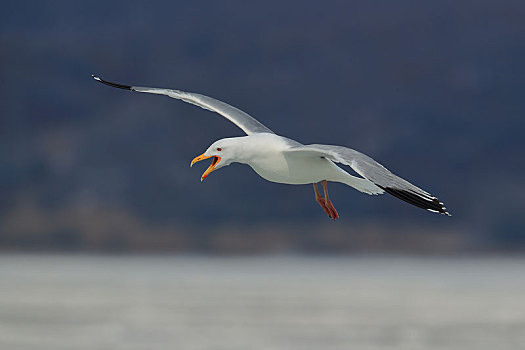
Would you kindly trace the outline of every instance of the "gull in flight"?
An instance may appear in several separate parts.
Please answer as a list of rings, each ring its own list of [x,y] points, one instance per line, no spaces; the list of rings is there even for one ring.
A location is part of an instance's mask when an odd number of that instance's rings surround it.
[[[329,197],[327,185],[328,181],[343,183],[369,195],[378,195],[386,192],[408,203],[430,211],[450,216],[443,204],[439,199],[394,174],[370,157],[352,149],[340,146],[317,144],[304,145],[291,139],[278,135],[251,116],[237,108],[205,95],[172,89],[131,86],[110,82],[93,75],[93,79],[108,86],[138,92],[165,95],[217,113],[236,125],[245,132],[247,136],[220,139],[212,144],[205,152],[192,160],[190,165],[212,157],[212,163],[202,175],[201,182],[213,171],[235,162],[249,165],[258,175],[269,181],[288,184],[313,184],[315,199],[330,218],[336,220],[339,215]],[[334,163],[338,163],[351,167],[360,177],[352,176]],[[320,181],[323,188],[323,196],[319,191],[317,185]]]

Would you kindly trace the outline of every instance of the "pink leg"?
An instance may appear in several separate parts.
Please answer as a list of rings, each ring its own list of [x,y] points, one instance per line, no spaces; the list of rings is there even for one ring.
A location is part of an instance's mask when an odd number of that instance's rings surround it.
[[[315,194],[315,198],[316,200],[323,209],[328,216],[334,220],[336,220],[339,216],[335,208],[330,200],[328,196],[327,181],[323,179],[322,183],[325,197],[322,197],[318,190],[317,185],[316,183],[313,183],[314,190]]]
[[[335,220],[339,218],[339,217],[338,213],[333,204],[330,200],[329,197],[327,185],[327,181],[323,179],[322,184],[323,188],[325,197],[325,204],[331,212],[332,214],[332,218]]]
[[[320,195],[318,188],[316,183],[313,183],[314,190],[315,194],[315,198],[318,203],[323,209],[327,215],[331,218],[332,218],[332,216],[330,210],[326,207],[324,198]]]

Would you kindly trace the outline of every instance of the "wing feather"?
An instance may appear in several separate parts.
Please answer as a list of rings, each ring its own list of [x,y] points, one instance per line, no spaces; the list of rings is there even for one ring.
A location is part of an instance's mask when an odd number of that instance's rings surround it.
[[[325,145],[319,144],[308,145],[292,147],[288,152],[310,152],[327,158],[335,162],[350,166],[354,171],[390,194],[409,203],[430,211],[437,212],[450,216],[443,204],[438,198],[405,180],[395,175],[379,163],[370,157],[364,154],[352,149],[340,146]]]
[[[96,76],[92,75],[93,79],[109,86],[138,92],[165,95],[200,107],[210,111],[216,112],[236,125],[248,135],[256,133],[274,133],[271,130],[245,112],[222,101],[200,94],[171,89],[146,87],[132,86],[115,83],[104,80]]]

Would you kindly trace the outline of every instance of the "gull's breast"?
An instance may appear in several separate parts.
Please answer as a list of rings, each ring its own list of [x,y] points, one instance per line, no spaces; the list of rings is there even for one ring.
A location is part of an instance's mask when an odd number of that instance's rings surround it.
[[[327,159],[318,157],[307,158],[303,157],[295,157],[279,152],[268,154],[255,157],[248,163],[259,176],[269,181],[288,184],[307,184],[333,178],[337,176],[341,168],[339,168]]]

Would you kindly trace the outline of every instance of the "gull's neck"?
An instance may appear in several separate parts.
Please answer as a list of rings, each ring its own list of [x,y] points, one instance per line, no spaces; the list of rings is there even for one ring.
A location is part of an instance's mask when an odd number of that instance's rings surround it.
[[[277,135],[268,133],[259,133],[241,137],[236,137],[230,139],[235,148],[235,161],[241,163],[248,164],[252,164],[255,159],[270,157],[276,153],[280,153],[290,147],[290,143],[287,139]]]

